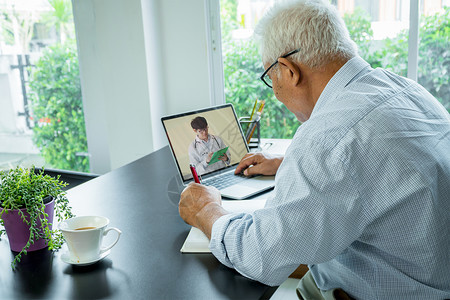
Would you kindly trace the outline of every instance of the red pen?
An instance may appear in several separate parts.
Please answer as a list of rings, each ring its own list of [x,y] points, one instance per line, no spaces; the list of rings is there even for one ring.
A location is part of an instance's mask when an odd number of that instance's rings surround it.
[[[194,165],[192,164],[190,164],[190,169],[195,182],[201,184],[200,180]]]

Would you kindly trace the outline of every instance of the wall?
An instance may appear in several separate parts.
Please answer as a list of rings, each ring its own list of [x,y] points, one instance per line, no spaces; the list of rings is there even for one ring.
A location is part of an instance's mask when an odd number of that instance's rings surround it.
[[[167,113],[170,114],[210,106],[210,98],[207,49],[206,39],[205,4],[203,0],[186,1],[182,0],[159,0],[161,16],[162,48],[164,55],[164,67],[166,71],[164,75],[165,80],[167,103]]]
[[[76,28],[81,78],[89,151],[91,155],[91,171],[101,174],[128,163],[162,147],[167,143],[159,119],[163,115],[189,110],[210,105],[206,45],[204,1],[160,0],[73,0],[74,19]]]
[[[23,100],[17,96],[22,93],[13,93],[13,88],[21,91],[21,87],[19,77],[19,71],[11,68],[11,65],[17,65],[17,61],[13,55],[0,55],[0,135],[7,134],[16,134],[19,130],[24,130],[25,121],[21,129],[19,129],[17,125],[17,115],[19,111],[23,112]],[[20,119],[24,119],[22,116]]]

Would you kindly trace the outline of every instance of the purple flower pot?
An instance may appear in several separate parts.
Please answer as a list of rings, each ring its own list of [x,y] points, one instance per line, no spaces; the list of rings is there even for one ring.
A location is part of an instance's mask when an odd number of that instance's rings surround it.
[[[11,251],[20,252],[27,243],[30,235],[29,229],[29,225],[23,222],[17,209],[15,210],[8,210],[8,212],[3,213],[2,217],[5,229],[8,237]],[[44,211],[48,214],[48,222],[53,224],[53,218],[55,202],[53,198],[50,202],[46,203]],[[34,242],[27,251],[34,251],[42,249],[48,246],[45,239],[39,239]],[[29,215],[24,207],[24,209],[19,209],[23,212],[27,219],[29,219]],[[37,225],[40,226],[40,222],[41,221],[37,220]],[[51,229],[51,225],[48,227]]]

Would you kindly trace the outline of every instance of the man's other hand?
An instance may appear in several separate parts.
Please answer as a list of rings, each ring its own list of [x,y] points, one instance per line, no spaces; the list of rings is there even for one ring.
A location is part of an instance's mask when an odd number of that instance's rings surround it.
[[[275,175],[283,159],[283,156],[269,156],[268,154],[258,153],[249,153],[243,157],[236,169],[234,174],[238,174],[242,172],[246,176],[257,175],[261,174],[262,175]]]
[[[198,228],[201,230],[210,238],[211,234],[212,226],[217,219],[228,213],[221,205],[221,193],[215,188],[202,185],[195,183],[191,183],[182,191],[179,206],[179,213],[182,219],[188,224]]]

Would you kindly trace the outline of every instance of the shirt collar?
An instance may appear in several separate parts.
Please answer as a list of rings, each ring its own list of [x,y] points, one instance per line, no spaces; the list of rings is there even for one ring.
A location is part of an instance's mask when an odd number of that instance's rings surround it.
[[[348,84],[358,77],[362,75],[362,71],[371,67],[365,60],[358,56],[356,56],[345,63],[336,73],[330,80],[322,92],[311,114],[311,116],[318,111],[330,101],[336,97]]]
[[[197,135],[195,139],[197,142],[202,142],[206,143],[210,141],[211,137],[211,134],[208,134],[208,138],[207,141],[201,140]]]

